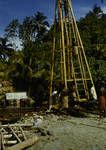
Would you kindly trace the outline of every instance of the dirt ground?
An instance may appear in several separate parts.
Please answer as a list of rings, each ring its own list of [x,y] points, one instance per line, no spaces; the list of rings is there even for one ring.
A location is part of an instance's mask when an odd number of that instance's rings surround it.
[[[36,144],[26,150],[106,150],[106,118],[99,120],[99,116],[98,115],[88,114],[87,113],[85,117],[74,117],[70,115],[61,115],[47,114],[42,116],[44,117],[43,118],[40,123],[33,126],[29,133],[28,131],[27,133],[28,137],[31,137],[32,135],[36,135],[39,137],[39,141]]]

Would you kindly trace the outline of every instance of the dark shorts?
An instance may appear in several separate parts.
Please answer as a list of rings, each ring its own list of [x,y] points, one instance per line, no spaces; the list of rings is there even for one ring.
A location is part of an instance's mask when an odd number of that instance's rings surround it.
[[[99,110],[101,111],[106,109],[106,97],[104,96],[99,96]]]

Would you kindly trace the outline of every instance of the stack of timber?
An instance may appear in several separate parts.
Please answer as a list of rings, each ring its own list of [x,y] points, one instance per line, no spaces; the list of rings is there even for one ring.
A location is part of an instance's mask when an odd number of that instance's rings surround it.
[[[22,125],[11,125],[7,124],[9,125],[1,125],[0,128],[0,150],[21,150],[25,148],[29,147],[34,144],[38,141],[38,137],[35,136],[29,139],[27,139],[25,134],[22,128],[22,126],[23,126],[25,125],[20,126]],[[26,124],[25,126],[27,126]],[[30,124],[29,126],[31,126]]]

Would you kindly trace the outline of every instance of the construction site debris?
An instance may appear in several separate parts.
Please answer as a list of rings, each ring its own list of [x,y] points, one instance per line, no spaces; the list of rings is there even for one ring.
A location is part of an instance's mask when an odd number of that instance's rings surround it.
[[[18,143],[20,143],[26,140],[27,140],[26,135],[25,135],[23,130],[21,126],[19,124],[15,125],[16,124],[12,125],[14,124],[10,125],[9,124],[7,125],[1,125],[0,128],[0,132],[1,138],[0,143],[1,141],[0,145],[1,147],[0,148],[3,150],[6,148],[7,148],[12,145],[14,145]]]

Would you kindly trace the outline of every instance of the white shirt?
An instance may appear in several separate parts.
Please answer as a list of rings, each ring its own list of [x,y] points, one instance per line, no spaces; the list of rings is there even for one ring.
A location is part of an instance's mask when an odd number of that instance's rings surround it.
[[[93,85],[91,88],[91,93],[94,99],[97,100],[97,96],[96,91]]]
[[[52,97],[53,96],[57,94],[57,91],[53,91],[52,93]]]

